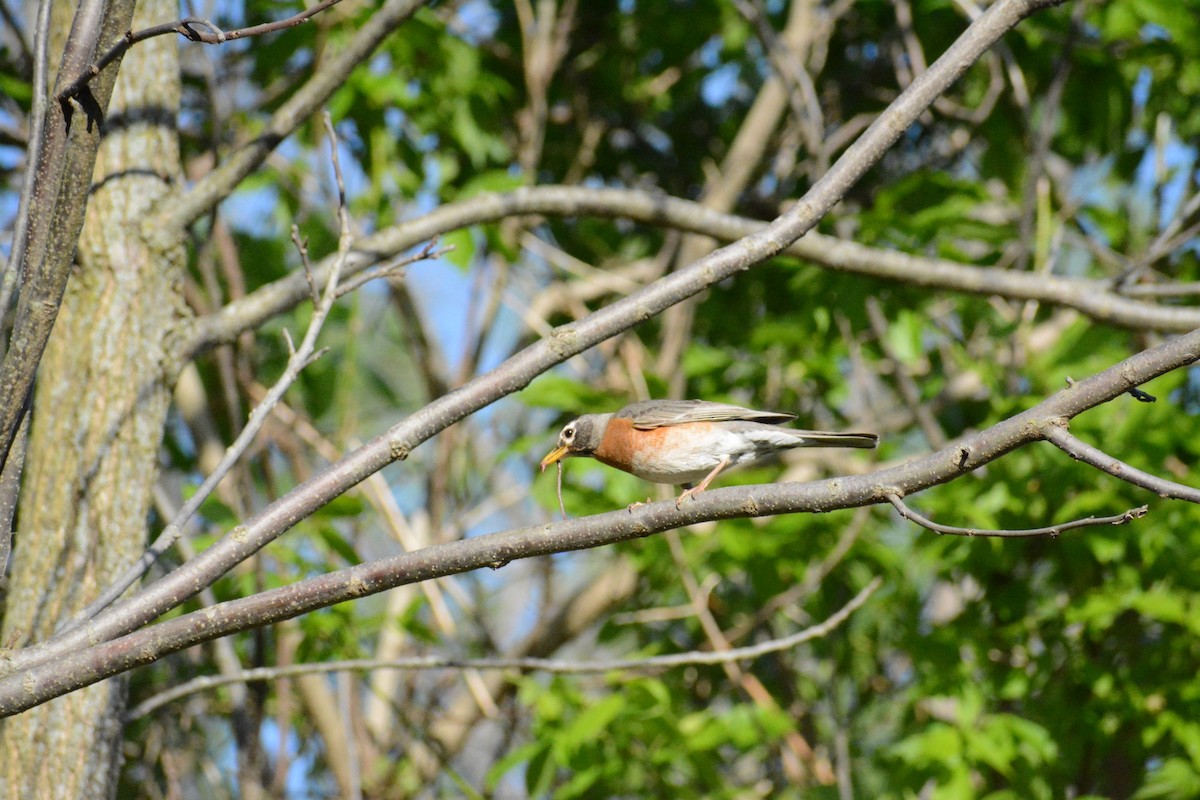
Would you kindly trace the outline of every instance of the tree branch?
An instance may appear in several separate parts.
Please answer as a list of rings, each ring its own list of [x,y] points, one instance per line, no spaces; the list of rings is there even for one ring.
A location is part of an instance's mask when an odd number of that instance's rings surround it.
[[[285,19],[226,32],[206,18],[186,18],[149,27],[136,32],[128,31],[101,56],[74,80],[56,94],[56,99],[60,101],[76,96],[111,63],[121,57],[134,44],[162,35],[177,33],[192,41],[210,44],[222,44],[228,41],[260,35],[297,26],[342,0],[326,0]],[[201,27],[209,29],[209,34],[197,29]]]
[[[497,569],[515,560],[607,545],[705,521],[802,512],[823,512],[883,502],[891,496],[906,496],[964,475],[1027,443],[1049,438],[1050,432],[1083,411],[1120,396],[1136,385],[1200,359],[1200,331],[1196,331],[1135,355],[1094,376],[1067,387],[1036,406],[932,454],[870,473],[811,482],[711,489],[680,508],[671,501],[445,543],[340,570],[182,616],[105,642],[100,635],[128,619],[160,614],[173,597],[165,591],[183,592],[208,576],[195,569],[211,552],[246,546],[251,533],[244,526],[166,578],[94,619],[86,629],[10,655],[0,685],[0,716],[18,713],[46,700],[202,642],[298,616],[309,611],[409,584],[486,567]],[[295,491],[264,512],[286,513]],[[187,587],[171,586],[182,577],[194,582]],[[86,646],[85,636],[103,643]]]
[[[1109,282],[1023,273],[912,255],[868,246],[811,231],[782,252],[828,269],[901,282],[910,285],[1021,300],[1031,300],[1074,309],[1098,322],[1136,329],[1184,332],[1200,327],[1200,308],[1162,305],[1127,298]],[[515,215],[596,216],[620,218],[734,241],[765,230],[768,223],[713,211],[697,203],[638,190],[557,186],[527,187],[505,194],[483,194],[441,208],[425,216],[362,239],[346,266],[346,275],[353,275],[422,242],[463,227],[493,222]],[[181,360],[225,342],[304,301],[308,296],[306,277],[298,270],[195,322],[182,345]],[[319,279],[329,267],[328,259],[315,267],[314,273]]]
[[[99,139],[98,116],[108,103],[115,73],[79,99],[81,108],[89,120],[71,125],[76,108],[68,101],[46,107],[41,126],[42,136],[32,158],[31,188],[24,219],[16,223],[24,238],[14,244],[14,251],[22,254],[21,260],[10,262],[9,268],[21,284],[13,331],[0,370],[0,464],[6,460],[24,414],[26,402],[62,300],[82,225]],[[87,0],[79,4],[58,70],[59,86],[76,75],[91,61],[100,41],[110,41],[120,30],[128,28],[133,12],[133,0]]]
[[[1134,485],[1152,491],[1161,497],[1179,499],[1194,503],[1200,503],[1200,490],[1147,473],[1121,461],[1086,443],[1073,436],[1066,428],[1057,428],[1048,432],[1046,439],[1075,459]]]
[[[178,241],[185,229],[225,199],[241,181],[260,165],[269,153],[307,118],[316,112],[343,83],[350,71],[373,52],[377,46],[423,4],[422,0],[388,0],[364,25],[345,49],[336,54],[277,110],[260,134],[229,156],[226,161],[180,195],[164,199],[157,214],[150,215],[145,223],[145,230],[168,241]]]
[[[1103,525],[1121,525],[1146,515],[1148,507],[1144,505],[1117,515],[1102,517],[1090,517],[1050,526],[1028,529],[980,529],[951,526],[937,523],[923,516],[904,503],[899,495],[889,494],[886,499],[895,507],[902,517],[938,534],[974,537],[1016,538],[1055,537],[1068,530],[1083,527]]]

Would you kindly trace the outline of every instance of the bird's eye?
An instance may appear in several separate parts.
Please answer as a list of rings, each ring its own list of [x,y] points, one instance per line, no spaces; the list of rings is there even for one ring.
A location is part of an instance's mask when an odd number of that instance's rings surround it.
[[[573,440],[575,435],[575,428],[572,426],[568,426],[563,429],[562,433],[562,437],[564,441],[569,442]]]

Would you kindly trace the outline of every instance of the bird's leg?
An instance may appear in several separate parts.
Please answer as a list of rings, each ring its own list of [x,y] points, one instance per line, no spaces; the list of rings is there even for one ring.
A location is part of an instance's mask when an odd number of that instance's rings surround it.
[[[717,465],[699,484],[692,488],[685,489],[679,496],[676,501],[677,509],[681,508],[682,502],[688,498],[693,498],[704,491],[715,477],[730,463],[730,458],[725,455]]]

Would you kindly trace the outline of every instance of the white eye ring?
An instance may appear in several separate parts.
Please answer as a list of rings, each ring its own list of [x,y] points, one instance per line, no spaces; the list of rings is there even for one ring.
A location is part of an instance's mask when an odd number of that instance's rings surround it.
[[[569,426],[564,429],[562,434],[564,439],[567,441],[569,441],[573,439],[575,435],[575,430],[573,426]]]

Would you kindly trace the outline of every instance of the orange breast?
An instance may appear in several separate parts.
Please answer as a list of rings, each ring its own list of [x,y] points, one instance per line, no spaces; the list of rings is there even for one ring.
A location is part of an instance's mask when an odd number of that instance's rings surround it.
[[[607,465],[630,473],[636,455],[646,448],[660,448],[666,441],[666,428],[659,428],[648,430],[639,430],[634,428],[631,420],[623,418],[613,418],[607,426],[600,445],[592,454],[594,458]]]
[[[629,419],[612,419],[607,427],[600,446],[591,455],[603,463],[654,482],[676,484],[691,483],[701,479],[720,463],[725,453],[718,440],[721,432],[713,423],[690,423],[686,425],[664,426],[647,430],[635,429]]]

